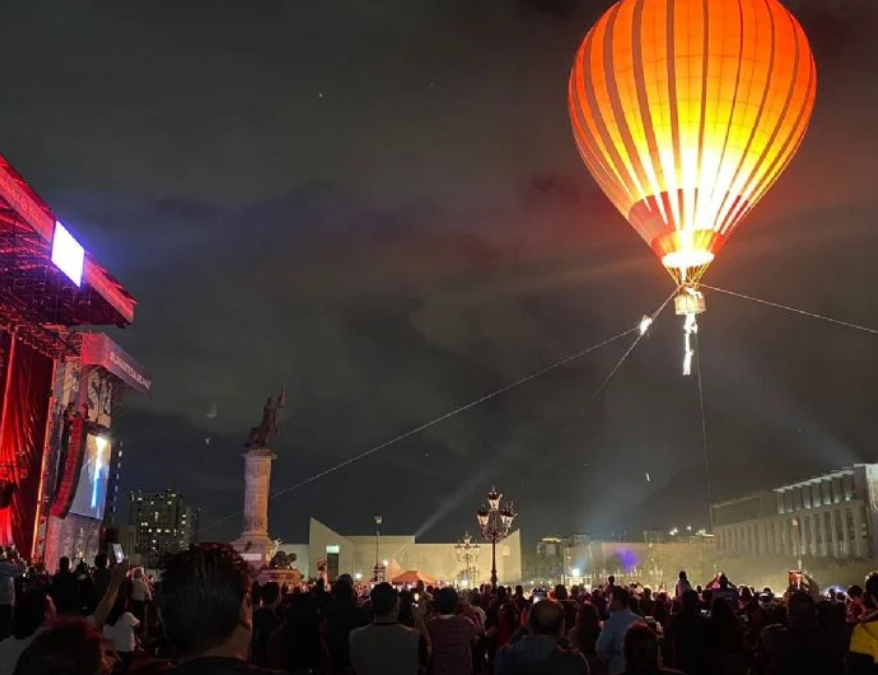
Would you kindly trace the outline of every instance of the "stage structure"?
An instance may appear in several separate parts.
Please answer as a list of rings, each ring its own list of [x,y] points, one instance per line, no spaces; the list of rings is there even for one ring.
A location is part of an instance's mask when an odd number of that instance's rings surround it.
[[[144,370],[105,335],[79,332],[82,327],[113,326],[124,328],[134,320],[135,300],[91,256],[17,172],[0,155],[0,545],[14,545],[26,557],[44,557],[52,568],[59,555],[78,556],[98,549],[111,443],[111,410],[125,386],[147,393],[151,383]],[[75,546],[65,530],[81,534]],[[55,532],[56,547],[47,551],[47,542]]]

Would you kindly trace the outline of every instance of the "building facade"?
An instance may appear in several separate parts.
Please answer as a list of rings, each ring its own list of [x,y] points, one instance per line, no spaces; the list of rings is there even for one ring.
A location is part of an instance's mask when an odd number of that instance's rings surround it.
[[[712,567],[713,540],[708,533],[702,532],[690,535],[666,535],[660,538],[656,533],[648,537],[646,532],[642,541],[608,541],[577,534],[562,538],[554,537],[544,538],[537,544],[535,561],[525,572],[526,578],[535,585],[551,585],[561,582],[584,583],[588,585],[601,585],[610,574],[618,580],[636,580],[656,588],[673,586],[679,570],[687,569],[707,577],[703,570]]]
[[[718,554],[749,556],[779,555],[796,557],[849,558],[868,558],[878,555],[876,536],[878,521],[878,464],[856,464],[849,468],[713,505],[715,544]]]
[[[171,490],[161,492],[151,492],[137,491],[131,493],[129,523],[130,527],[133,532],[133,552],[139,559],[140,564],[150,568],[157,567],[163,555],[175,553],[186,548],[197,540],[198,522],[198,512],[186,502],[182,495]]]
[[[407,571],[416,570],[447,583],[461,580],[467,564],[459,559],[455,543],[418,543],[413,536],[341,535],[312,517],[309,528],[309,541],[307,545],[282,544],[279,549],[296,555],[296,566],[306,577],[317,578],[324,568],[331,581],[341,574],[349,574],[358,579],[370,579],[376,563],[386,568],[386,578],[391,579]],[[500,583],[513,584],[522,581],[520,532],[516,530],[497,545],[497,567]],[[491,563],[490,545],[481,543],[479,560],[470,564],[470,573],[474,576],[466,582],[475,585],[490,581]]]

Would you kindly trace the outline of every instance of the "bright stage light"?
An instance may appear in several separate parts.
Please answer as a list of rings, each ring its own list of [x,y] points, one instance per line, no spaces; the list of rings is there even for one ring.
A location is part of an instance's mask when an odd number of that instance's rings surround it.
[[[575,578],[579,578],[581,575],[581,570],[577,568],[573,568],[571,571],[571,576]]]
[[[81,286],[84,266],[84,248],[60,222],[56,220],[54,232],[51,255],[51,261],[72,281],[78,286]]]

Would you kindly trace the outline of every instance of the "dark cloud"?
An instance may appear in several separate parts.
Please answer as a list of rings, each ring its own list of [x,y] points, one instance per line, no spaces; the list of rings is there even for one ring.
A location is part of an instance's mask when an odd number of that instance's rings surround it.
[[[295,3],[273,0],[245,5],[225,0],[81,5],[41,0],[8,7],[0,31],[0,56],[9,64],[0,114],[0,148],[140,301],[136,325],[117,338],[156,375],[152,402],[130,401],[117,424],[126,444],[127,485],[189,491],[214,520],[237,508],[241,443],[267,395],[287,382],[290,395],[275,467],[275,489],[286,487],[634,324],[667,296],[672,286],[647,249],[594,186],[575,152],[565,106],[569,61],[588,27],[609,2],[408,1]],[[572,421],[630,343],[622,341],[277,500],[272,507],[273,529],[287,540],[301,538],[310,513],[351,532],[370,528],[368,511],[385,512],[389,530],[449,538],[469,527],[481,493],[494,481],[518,497],[528,535],[602,526],[622,514],[632,527],[680,517],[703,518],[703,486],[690,486],[687,499],[661,501],[662,486],[684,493],[704,460],[694,382],[680,378],[681,327],[669,311],[578,423]],[[796,161],[727,247],[707,281],[875,327],[876,172],[874,2],[798,0],[789,4],[809,32],[818,58],[820,89],[812,126]],[[760,482],[749,473],[783,481],[852,460],[873,459],[871,414],[878,371],[874,338],[710,293],[701,335],[707,420],[717,493],[729,495]],[[238,524],[233,518],[215,532],[232,537]]]

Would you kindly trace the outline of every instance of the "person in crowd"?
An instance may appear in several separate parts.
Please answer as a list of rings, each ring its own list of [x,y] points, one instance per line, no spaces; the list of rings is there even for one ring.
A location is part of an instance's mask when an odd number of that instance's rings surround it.
[[[814,599],[806,592],[796,591],[789,597],[787,605],[787,626],[777,624],[766,627],[761,634],[761,649],[767,673],[771,675],[840,675],[843,671],[843,658],[836,653],[826,631],[820,624],[818,618],[818,609]]]
[[[629,607],[630,611],[639,617],[639,618],[643,619],[644,615],[644,611],[641,607],[640,600],[635,592],[630,592],[629,603]]]
[[[711,592],[711,598],[720,598],[728,602],[735,609],[738,605],[738,590],[736,586],[732,584],[724,572],[720,572],[708,587]]]
[[[565,613],[565,627],[568,631],[575,625],[577,616],[577,605],[569,597],[567,589],[564,585],[557,585],[554,590],[555,599],[560,603]]]
[[[327,619],[328,646],[332,663],[332,672],[336,675],[347,675],[349,662],[348,650],[351,631],[366,624],[369,620],[366,612],[357,604],[352,581],[349,575],[343,575],[338,578],[333,589],[333,601],[329,608]]]
[[[662,668],[660,654],[658,638],[655,632],[644,623],[634,623],[627,631],[624,637],[623,647],[624,661],[624,675],[683,675],[678,671]]]
[[[681,570],[678,575],[678,580],[675,586],[675,598],[681,598],[686,591],[692,590],[692,586],[688,579],[686,570]]]
[[[5,639],[10,633],[11,621],[16,598],[16,580],[23,575],[27,569],[26,563],[18,559],[16,551],[10,548],[0,551],[0,640]]]
[[[252,654],[252,662],[258,666],[268,666],[268,653],[270,637],[281,624],[281,618],[278,612],[281,602],[280,585],[276,582],[269,582],[260,588],[260,606],[255,610],[253,619]]]
[[[165,635],[179,656],[179,664],[173,672],[177,675],[233,675],[265,673],[269,672],[247,663],[251,641],[253,612],[250,594],[249,569],[246,562],[230,546],[223,544],[198,544],[169,558],[162,576],[158,606]]]
[[[601,630],[599,614],[595,606],[587,601],[580,605],[575,626],[569,633],[570,642],[585,656],[591,675],[601,675],[605,670],[604,664],[597,658],[597,642],[600,636]]]
[[[78,615],[81,609],[79,580],[71,570],[71,560],[65,556],[59,559],[59,568],[52,581],[50,593],[59,614],[66,615]]]
[[[420,631],[398,624],[396,617],[398,598],[396,592],[390,584],[383,582],[376,585],[370,593],[370,603],[373,616],[373,620],[371,624],[351,630],[349,641],[349,653],[350,665],[355,675],[418,675],[419,669],[426,666],[429,660],[429,650],[427,641]]]
[[[131,610],[140,623],[146,622],[146,609],[147,603],[153,600],[152,590],[148,580],[142,567],[136,567],[132,573],[130,603]]]
[[[427,588],[423,580],[419,579],[416,584],[415,588],[415,592],[419,597],[419,601],[425,602],[429,605],[433,600],[432,588]]]
[[[397,619],[400,624],[412,628],[417,628],[417,618],[414,611],[414,599],[413,594],[409,589],[405,589],[399,592],[398,603],[398,614]]]
[[[139,624],[137,619],[127,608],[127,599],[123,593],[117,593],[116,598],[103,626],[103,634],[114,648],[120,658],[125,669],[129,666],[137,648],[137,639],[135,631]]]
[[[73,617],[66,617],[53,623],[44,630],[40,631],[21,655],[14,673],[18,675],[86,675],[110,675],[116,662],[108,644],[103,638],[100,631],[83,618]]]
[[[485,600],[485,596],[477,589],[473,589],[469,594],[469,600],[471,613],[477,626],[478,637],[476,642],[473,646],[473,663],[475,672],[479,672],[484,666],[487,656],[487,644],[485,635],[487,630],[487,615],[483,607]]]
[[[516,610],[505,587],[499,586],[494,598],[489,607],[487,614],[487,628],[486,635],[489,641],[489,656],[492,657],[500,649],[509,643],[518,626]]]
[[[863,610],[853,628],[850,643],[848,658],[849,675],[875,675],[878,671],[878,572],[872,572],[866,580],[862,596]]]
[[[329,655],[322,637],[318,602],[315,594],[294,593],[291,597],[280,628],[273,633],[269,641],[268,654],[268,666],[285,671],[293,675],[312,675],[324,672],[329,663]]]
[[[100,599],[97,595],[95,584],[88,566],[84,561],[80,561],[77,565],[74,572],[77,579],[79,600],[80,604],[80,612],[83,616],[87,616],[93,613]]]
[[[451,586],[439,590],[435,595],[434,604],[437,614],[428,621],[427,628],[432,655],[431,670],[432,675],[469,675],[472,670],[472,646],[477,637],[476,627],[472,620],[461,614],[455,614],[459,600],[457,592]]]
[[[864,600],[864,592],[862,586],[855,585],[848,588],[847,595],[849,599],[846,616],[847,623],[851,626],[855,626],[859,621],[865,611]]]
[[[15,670],[20,656],[35,638],[38,631],[55,617],[55,608],[52,600],[45,590],[36,588],[25,591],[17,597],[13,613],[12,634],[0,643],[0,675],[11,675]]]
[[[92,574],[94,584],[94,588],[96,596],[99,600],[105,595],[110,584],[111,574],[109,567],[109,560],[107,555],[102,553],[95,556],[94,561],[94,570]]]
[[[669,644],[670,661],[673,667],[689,675],[708,675],[709,671],[707,654],[709,634],[709,626],[708,619],[701,615],[699,607],[699,597],[697,592],[691,589],[682,594],[680,599],[681,611],[670,619],[668,631],[665,637]]]
[[[603,622],[609,618],[608,603],[608,599],[605,593],[602,589],[598,588],[592,591],[591,600],[598,612],[600,618]]]
[[[482,605],[483,601],[483,597],[477,590],[473,590],[470,594],[469,599],[472,610],[478,617],[478,624],[480,632],[484,632],[487,622],[487,615]]]
[[[332,595],[326,591],[326,584],[325,579],[322,577],[316,581],[314,593],[317,600],[319,612],[322,620],[326,620],[332,605]]]
[[[563,637],[564,631],[564,609],[560,603],[555,600],[545,599],[533,606],[528,619],[528,633],[518,641],[506,646],[498,651],[494,665],[494,675],[536,675],[542,673],[551,673],[555,675],[588,675],[589,669],[585,657]]]
[[[516,585],[512,598],[513,603],[515,604],[517,614],[520,618],[529,603],[525,597],[523,585]]]
[[[709,620],[709,654],[710,672],[719,675],[746,675],[747,669],[747,663],[744,651],[744,632],[743,627],[735,614],[731,603],[722,597],[714,597],[711,609],[711,614]]]
[[[651,616],[653,617],[657,624],[661,626],[663,631],[667,629],[670,620],[669,599],[666,593],[662,592],[656,596],[651,612]]]
[[[619,675],[624,672],[625,668],[623,653],[623,642],[625,634],[631,625],[641,619],[629,609],[631,595],[627,589],[619,585],[613,588],[610,604],[610,618],[605,624],[597,644],[597,655],[607,666],[607,675]]]
[[[95,609],[93,614],[88,617],[88,621],[98,629],[102,629],[114,606],[118,597],[122,592],[130,567],[129,561],[125,560],[114,567],[111,571],[111,577],[107,590]]]

